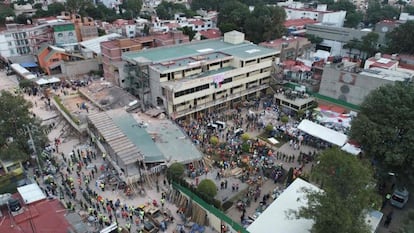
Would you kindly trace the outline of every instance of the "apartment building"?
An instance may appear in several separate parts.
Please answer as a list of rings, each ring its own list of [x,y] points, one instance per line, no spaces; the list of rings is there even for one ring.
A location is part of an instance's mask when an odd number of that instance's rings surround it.
[[[143,41],[132,39],[117,39],[113,40],[105,41],[100,43],[102,59],[102,63],[104,74],[105,79],[113,83],[115,83],[119,86],[123,87],[123,84],[119,83],[119,68],[122,62],[122,53],[132,51],[138,51],[142,49],[143,45]],[[148,42],[152,44],[152,38],[150,38]]]
[[[303,37],[290,36],[288,37],[284,36],[283,38],[278,39],[270,41],[263,42],[258,45],[260,45],[265,47],[274,49],[278,51],[280,51],[280,57],[282,61],[287,60],[295,60],[299,57],[308,54],[309,56],[312,45],[311,43],[307,38]]]
[[[224,38],[207,40],[160,48],[149,49],[136,52],[124,53],[122,57],[127,63],[125,67],[121,82],[127,83],[127,89],[139,98],[143,107],[151,105],[164,108],[167,114],[173,118],[192,117],[198,117],[207,112],[224,110],[236,106],[246,99],[256,97],[268,90],[272,64],[279,51],[256,45],[244,39],[244,34],[236,31],[224,33]]]
[[[294,5],[294,6],[289,5],[284,7],[286,14],[286,20],[297,19],[304,19],[308,18],[325,24],[337,27],[342,27],[345,21],[346,11],[327,11],[327,4],[322,4],[317,6],[317,8],[305,8],[301,6]]]
[[[36,54],[42,43],[47,43],[54,44],[54,34],[52,25],[59,24],[64,24],[64,22],[55,22],[50,24],[35,25],[9,24],[6,25],[6,30],[0,32],[0,56],[3,61],[7,62],[9,57],[31,54],[31,55]]]

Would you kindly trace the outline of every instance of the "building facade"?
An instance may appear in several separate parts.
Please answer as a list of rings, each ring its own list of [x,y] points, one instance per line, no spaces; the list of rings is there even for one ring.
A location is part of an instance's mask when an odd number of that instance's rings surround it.
[[[342,62],[326,65],[323,69],[323,73],[320,86],[319,94],[344,101],[352,104],[359,105],[363,102],[366,96],[373,90],[377,89],[378,87],[397,82],[406,82],[412,80],[413,74],[401,71],[384,69],[379,67],[375,67],[371,64],[369,69],[360,69],[359,64],[350,62]],[[383,62],[380,60],[376,62]]]
[[[100,44],[101,48],[102,62],[104,74],[105,79],[122,87],[124,83],[119,83],[119,67],[122,62],[122,53],[131,51],[138,51],[142,49],[143,45],[142,41],[131,39],[114,39],[116,40],[105,41]]]
[[[244,34],[236,31],[224,33],[224,39],[207,40],[162,48],[158,48],[132,53],[124,53],[123,58],[127,63],[123,75],[124,82],[128,84],[128,90],[139,97],[143,107],[151,105],[165,108],[167,114],[173,118],[190,117],[200,117],[204,112],[225,110],[231,107],[235,107],[247,98],[255,98],[266,91],[269,86],[271,68],[277,54],[276,50],[256,45],[244,40]]]

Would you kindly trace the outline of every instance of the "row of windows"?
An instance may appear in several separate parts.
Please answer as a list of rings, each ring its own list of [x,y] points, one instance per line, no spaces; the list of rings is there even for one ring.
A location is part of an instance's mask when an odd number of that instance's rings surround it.
[[[176,98],[181,96],[193,93],[204,90],[209,89],[210,85],[208,84],[203,84],[205,85],[198,86],[194,88],[190,88],[185,90],[174,93],[174,97]]]
[[[207,89],[210,87],[209,84],[207,84],[193,88],[188,89],[181,91],[175,93],[174,95],[176,98],[181,96],[189,94],[203,90]],[[235,80],[242,77],[249,77],[250,75],[254,75],[260,73],[258,72],[262,73],[267,71],[271,68],[265,68],[267,69],[262,69],[250,72],[245,75],[240,75],[235,78]],[[221,85],[233,82],[233,78],[231,77],[224,79],[221,83]],[[257,82],[255,81],[254,81],[252,82]]]

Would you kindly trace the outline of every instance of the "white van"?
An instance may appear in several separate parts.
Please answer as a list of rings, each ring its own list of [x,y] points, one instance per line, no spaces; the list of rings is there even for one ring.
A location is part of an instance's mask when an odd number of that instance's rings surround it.
[[[217,121],[213,122],[217,125],[218,125],[219,129],[225,129],[226,127],[226,123],[221,121]]]

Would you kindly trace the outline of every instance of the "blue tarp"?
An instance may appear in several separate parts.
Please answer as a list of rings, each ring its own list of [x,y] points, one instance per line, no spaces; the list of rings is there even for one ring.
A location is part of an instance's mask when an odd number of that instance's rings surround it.
[[[25,68],[31,68],[38,67],[38,65],[34,62],[23,62],[25,63],[20,63],[21,66]]]

